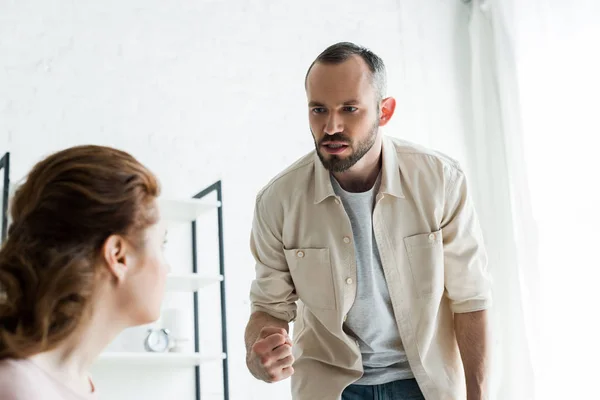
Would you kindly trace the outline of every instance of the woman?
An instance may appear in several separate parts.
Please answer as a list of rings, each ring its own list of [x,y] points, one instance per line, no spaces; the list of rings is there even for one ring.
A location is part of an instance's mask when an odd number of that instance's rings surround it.
[[[7,239],[0,251],[0,400],[27,400],[38,399],[55,400],[96,399],[97,394],[88,372],[96,357],[123,329],[152,322],[159,318],[168,266],[163,255],[165,228],[161,221],[156,201],[159,191],[159,185],[154,175],[129,154],[111,148],[96,146],[82,146],[68,149],[54,154],[37,164],[30,173],[26,181],[16,192],[11,204],[12,221]]]

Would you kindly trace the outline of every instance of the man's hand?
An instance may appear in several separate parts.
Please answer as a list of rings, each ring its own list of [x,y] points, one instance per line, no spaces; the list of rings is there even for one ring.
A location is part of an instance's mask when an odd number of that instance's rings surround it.
[[[247,366],[254,377],[269,383],[278,382],[291,376],[294,372],[292,365],[294,361],[291,350],[292,343],[285,329],[276,327],[266,327],[261,330],[256,342],[252,346],[247,356]]]

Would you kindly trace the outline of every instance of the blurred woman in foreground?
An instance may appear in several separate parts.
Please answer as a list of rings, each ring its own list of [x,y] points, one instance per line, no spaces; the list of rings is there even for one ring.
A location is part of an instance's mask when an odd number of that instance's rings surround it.
[[[0,250],[0,398],[4,400],[26,400],[39,399],[54,400],[97,399],[97,393],[88,371],[98,355],[125,328],[150,323],[159,318],[168,266],[163,255],[165,231],[156,202],[160,189],[156,177],[129,154],[115,149],[98,146],[79,146],[55,153],[36,165],[16,192],[10,207],[12,220],[7,239]]]

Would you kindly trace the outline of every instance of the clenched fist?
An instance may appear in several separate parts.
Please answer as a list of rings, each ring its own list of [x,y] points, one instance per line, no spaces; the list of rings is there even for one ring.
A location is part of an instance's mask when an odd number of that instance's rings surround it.
[[[269,383],[277,382],[287,378],[294,373],[292,365],[294,361],[291,350],[292,343],[285,329],[272,327],[266,327],[261,330],[256,342],[252,346],[247,357],[247,364],[252,375],[259,379]]]

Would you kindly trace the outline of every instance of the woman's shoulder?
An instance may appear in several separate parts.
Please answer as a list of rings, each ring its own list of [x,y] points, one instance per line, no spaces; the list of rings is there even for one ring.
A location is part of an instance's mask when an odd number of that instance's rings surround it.
[[[32,374],[32,368],[29,360],[18,360],[9,359],[0,361],[0,399],[5,400],[27,400],[35,398],[40,395],[40,390],[39,381],[35,377],[35,372]]]

